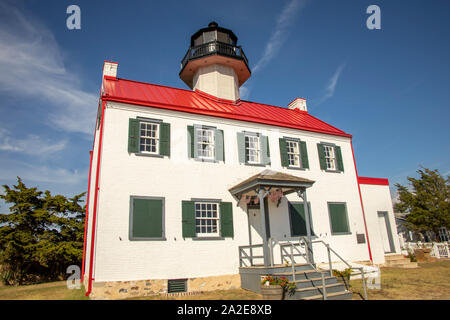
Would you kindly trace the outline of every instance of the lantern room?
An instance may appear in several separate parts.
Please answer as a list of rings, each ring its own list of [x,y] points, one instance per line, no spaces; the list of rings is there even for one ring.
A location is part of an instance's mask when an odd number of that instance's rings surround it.
[[[237,37],[231,30],[220,27],[216,22],[211,22],[208,26],[197,31],[191,38],[190,46],[181,63],[181,70],[179,74],[180,78],[192,89],[201,91],[219,98],[235,101],[239,99],[239,89],[250,76],[251,72],[248,64],[248,60],[241,47],[237,45]]]

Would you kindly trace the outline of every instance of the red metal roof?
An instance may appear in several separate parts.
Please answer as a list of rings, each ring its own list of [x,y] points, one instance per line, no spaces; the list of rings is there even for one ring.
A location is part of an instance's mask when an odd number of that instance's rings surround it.
[[[194,91],[122,79],[113,79],[109,77],[104,79],[103,86],[104,93],[102,99],[106,101],[113,101],[191,113],[224,118],[271,125],[341,136],[350,137],[352,136],[312,116],[305,111],[295,110],[258,103],[240,100],[235,102],[214,97],[200,91]]]
[[[378,185],[382,185],[389,186],[389,182],[388,179],[382,178],[361,177],[358,177],[358,183],[361,184]]]

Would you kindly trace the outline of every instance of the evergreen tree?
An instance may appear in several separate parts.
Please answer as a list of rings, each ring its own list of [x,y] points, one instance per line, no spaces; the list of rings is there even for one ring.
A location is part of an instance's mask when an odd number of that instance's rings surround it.
[[[423,233],[429,231],[433,231],[438,242],[439,227],[445,227],[450,231],[450,177],[445,178],[440,174],[438,170],[432,170],[424,168],[417,171],[420,176],[419,179],[407,177],[410,183],[410,188],[397,184],[396,185],[398,193],[398,202],[394,205],[394,209],[398,212],[406,213],[406,219],[407,227],[415,231]]]
[[[28,188],[18,176],[18,183],[11,188],[3,184],[5,194],[0,196],[7,203],[11,205],[9,214],[0,214],[0,255],[1,277],[6,284],[19,284],[45,280],[53,280],[63,277],[68,266],[74,264],[81,266],[83,245],[85,209],[80,204],[83,193],[69,199],[61,195],[52,196],[49,191],[42,192],[35,188]]]

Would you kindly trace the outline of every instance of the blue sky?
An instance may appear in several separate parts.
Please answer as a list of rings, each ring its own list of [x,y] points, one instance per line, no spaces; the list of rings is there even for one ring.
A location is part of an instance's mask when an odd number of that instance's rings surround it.
[[[0,184],[13,184],[19,175],[27,185],[50,190],[56,194],[73,195],[87,190],[89,154],[91,150],[103,60],[119,62],[119,77],[181,88],[187,88],[178,77],[180,62],[188,48],[190,35],[213,20],[235,32],[249,60],[253,73],[241,94],[248,100],[285,107],[295,96],[307,98],[309,113],[353,135],[353,143],[360,176],[383,177],[390,179],[392,192],[394,183],[406,184],[406,176],[413,176],[420,165],[438,170],[447,176],[450,172],[450,110],[449,106],[450,96],[450,2],[444,0],[422,1],[337,1],[333,0],[237,1],[130,1],[108,0],[84,1],[0,0]],[[66,9],[71,3],[81,7],[81,30],[68,30],[66,26]],[[366,8],[373,3],[381,8],[381,30],[368,30]]]

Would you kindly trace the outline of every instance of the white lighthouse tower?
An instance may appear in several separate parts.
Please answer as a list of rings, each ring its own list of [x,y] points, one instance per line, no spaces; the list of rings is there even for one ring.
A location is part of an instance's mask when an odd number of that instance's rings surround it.
[[[190,46],[186,54],[181,63],[181,69],[179,76],[191,89],[202,92],[221,99],[236,101],[240,99],[239,89],[250,76],[251,72],[248,65],[248,61],[241,47],[237,45],[237,37],[231,30],[219,27],[217,23],[211,21],[207,28],[203,28],[197,31],[191,38]]]

